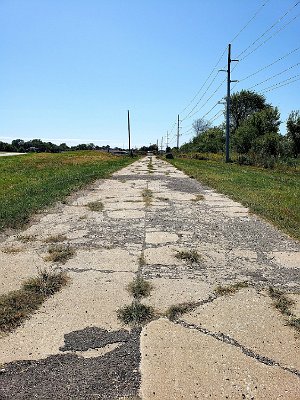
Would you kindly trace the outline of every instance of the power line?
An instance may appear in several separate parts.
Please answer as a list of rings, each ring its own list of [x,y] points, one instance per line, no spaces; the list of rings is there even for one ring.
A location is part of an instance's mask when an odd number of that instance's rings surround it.
[[[263,83],[264,83],[276,77],[293,68],[299,65],[300,65],[300,62],[296,64],[276,74],[258,83],[254,85],[247,89],[251,89],[262,84]]]
[[[268,68],[272,66],[278,62],[284,59],[293,53],[299,50],[300,48],[299,46],[298,48],[296,48],[291,51],[283,56],[279,58],[273,62],[261,68],[255,72],[241,79],[239,79],[239,83],[251,77]]]
[[[263,8],[270,0],[267,0],[255,13],[253,16],[245,25],[236,35],[230,42],[231,44],[234,40],[238,39],[237,38],[248,26],[256,17]],[[227,50],[226,48],[225,52]]]
[[[277,83],[273,85],[263,89],[258,93],[264,93],[280,88],[280,87],[288,85],[297,81],[300,80],[300,74],[299,74]],[[293,79],[295,80],[292,81],[290,80]],[[298,78],[296,79],[293,78]]]
[[[243,54],[255,44],[262,38],[279,23],[297,6],[300,2],[300,1],[296,1],[298,2],[296,3],[291,7],[281,16],[279,18],[276,22],[272,24],[270,28],[269,28],[265,31],[252,43],[236,57],[239,58],[240,58],[242,54]],[[240,60],[242,60],[252,53],[253,51],[246,56],[245,56]],[[265,43],[264,41],[263,45]],[[259,47],[261,46],[260,44]]]

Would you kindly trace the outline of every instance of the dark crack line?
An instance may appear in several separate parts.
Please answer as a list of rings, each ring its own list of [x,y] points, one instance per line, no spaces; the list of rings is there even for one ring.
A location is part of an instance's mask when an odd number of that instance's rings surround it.
[[[64,268],[64,271],[66,271],[78,273],[90,272],[91,271],[97,272],[105,274],[123,273],[132,273],[132,271],[126,270],[100,270],[92,268],[79,269],[75,268]]]
[[[296,369],[287,367],[282,365],[274,360],[256,353],[252,350],[246,347],[241,344],[236,340],[227,335],[221,332],[213,332],[203,327],[190,323],[188,323],[183,320],[177,320],[173,322],[184,327],[188,329],[193,329],[198,331],[204,334],[212,337],[217,340],[229,345],[239,348],[245,355],[256,360],[261,363],[270,366],[276,366],[282,369],[295,375],[300,378],[300,371]]]

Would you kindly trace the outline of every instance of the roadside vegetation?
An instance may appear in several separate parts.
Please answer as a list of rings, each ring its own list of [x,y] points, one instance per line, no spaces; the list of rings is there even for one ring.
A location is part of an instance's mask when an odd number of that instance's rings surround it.
[[[0,230],[9,227],[18,227],[27,222],[32,214],[50,205],[59,200],[63,200],[67,196],[73,191],[81,188],[93,181],[100,178],[106,178],[112,173],[134,161],[134,159],[129,157],[121,157],[113,156],[108,153],[96,151],[76,151],[78,152],[55,153],[33,153],[17,157],[0,157]]]
[[[24,282],[21,289],[4,294],[0,296],[0,332],[9,332],[21,325],[21,323],[40,307],[45,300],[56,292],[60,290],[63,286],[67,284],[68,280],[67,276],[61,272],[41,271],[37,276]]]
[[[229,196],[233,199],[240,202],[254,213],[262,216],[293,237],[300,240],[300,165],[298,169],[267,169],[251,166],[242,166],[221,161],[210,161],[201,160],[176,158],[170,161],[172,164],[194,178],[214,189]]]

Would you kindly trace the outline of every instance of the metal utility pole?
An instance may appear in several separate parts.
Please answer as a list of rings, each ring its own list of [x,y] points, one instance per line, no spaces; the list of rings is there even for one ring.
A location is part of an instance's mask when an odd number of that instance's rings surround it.
[[[179,116],[178,114],[177,129],[177,149],[179,149],[179,139],[180,133],[179,135],[180,129],[180,125],[179,127],[180,122],[179,120]]]
[[[129,155],[131,152],[131,140],[130,125],[130,114],[128,109],[128,141]]]
[[[164,137],[162,137],[161,142],[161,153],[163,149],[163,141]]]
[[[226,107],[226,162],[227,164],[230,160],[229,150],[230,146],[230,86],[231,82],[238,82],[235,80],[231,80],[231,62],[234,61],[239,61],[237,60],[232,60],[231,57],[231,44],[229,44],[228,47],[228,54],[227,75],[227,86]]]
[[[169,146],[169,134],[167,130],[166,141],[166,148],[170,147]]]

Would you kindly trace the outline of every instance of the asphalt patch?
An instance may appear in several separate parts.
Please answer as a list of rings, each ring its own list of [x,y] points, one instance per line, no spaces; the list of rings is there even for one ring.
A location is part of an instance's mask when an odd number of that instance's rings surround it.
[[[5,365],[5,371],[0,374],[0,400],[20,400],[43,399],[52,400],[56,399],[65,400],[71,400],[101,399],[106,400],[129,396],[137,396],[140,385],[141,377],[139,372],[140,356],[140,335],[141,329],[135,329],[126,335],[124,331],[110,332],[113,339],[109,339],[109,334],[105,331],[96,327],[96,334],[102,333],[102,346],[122,338],[127,340],[120,346],[102,356],[91,358],[84,358],[74,354],[53,355],[39,361],[17,361]],[[85,328],[83,332],[78,331],[68,335],[65,347],[86,349],[88,343],[98,347],[101,342],[101,334],[92,341],[90,336],[95,328]]]

